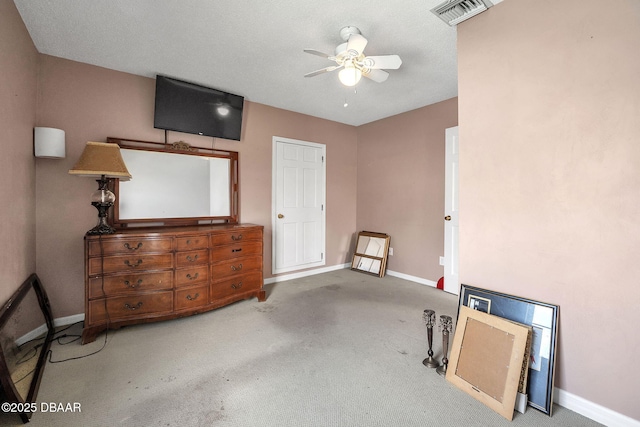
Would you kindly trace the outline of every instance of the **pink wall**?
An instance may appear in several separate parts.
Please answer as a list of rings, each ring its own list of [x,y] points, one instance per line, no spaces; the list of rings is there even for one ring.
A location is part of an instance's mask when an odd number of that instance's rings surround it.
[[[637,358],[639,352],[640,250],[640,97],[640,3],[635,0],[596,1],[574,0],[559,1],[509,0],[458,26],[460,142],[460,268],[461,282],[561,305],[556,387],[639,420]]]
[[[65,129],[67,137],[67,159],[57,161],[39,160],[37,170],[37,272],[47,283],[55,318],[84,312],[83,249],[83,235],[97,222],[97,211],[89,204],[89,196],[97,188],[94,180],[72,176],[67,173],[79,157],[87,141],[103,141],[109,136],[162,142],[165,131],[153,129],[153,117],[155,80],[45,55],[41,55],[37,118],[40,125]],[[240,152],[241,221],[265,225],[265,277],[271,277],[271,182],[272,140],[273,135],[327,144],[327,267],[347,262],[352,235],[355,229],[356,183],[356,128],[246,101],[242,142],[215,139],[215,148],[234,150]],[[211,147],[212,138],[169,132],[170,142],[182,139],[194,145]]]
[[[615,0],[603,8],[600,1],[509,0],[459,25],[459,103],[461,150],[460,272],[462,282],[561,305],[557,387],[637,419],[635,356],[640,350],[637,331],[639,288],[640,178],[636,168],[640,161],[640,82],[640,57],[636,51],[640,33],[640,4],[635,0]],[[154,80],[37,54],[12,1],[0,0],[0,69],[4,70],[0,93],[0,127],[5,137],[0,165],[3,202],[0,206],[0,300],[4,301],[35,268],[49,291],[56,318],[83,312],[83,233],[96,223],[96,210],[87,203],[96,182],[67,175],[88,140],[104,140],[108,135],[161,141],[163,133],[152,128]],[[328,144],[327,266],[348,262],[354,231],[364,228],[390,232],[396,255],[390,259],[389,269],[435,281],[442,273],[437,261],[442,245],[442,183],[435,183],[442,175],[443,129],[455,125],[455,99],[357,128],[247,102],[243,142],[214,141],[216,146],[241,152],[242,220],[266,225],[266,276],[270,277],[270,225],[271,139],[273,135]],[[34,125],[59,127],[67,132],[67,158],[62,161],[32,158],[32,129]],[[208,147],[212,139],[180,134],[177,138]]]
[[[358,182],[357,229],[388,233],[391,237],[391,245],[395,254],[388,259],[388,269],[434,282],[443,276],[443,267],[439,265],[439,257],[444,255],[444,227],[443,222],[444,200],[444,176],[445,128],[457,126],[457,98],[448,100],[358,127]]]
[[[83,312],[83,234],[96,224],[96,211],[89,203],[89,195],[97,188],[94,180],[70,176],[67,172],[77,160],[87,141],[104,141],[107,136],[163,141],[164,132],[153,128],[154,80],[37,53],[12,2],[3,1],[3,41],[10,40],[0,58],[7,66],[11,88],[20,89],[23,103],[17,110],[14,103],[2,106],[11,109],[5,128],[13,141],[24,141],[8,147],[17,151],[2,158],[7,164],[1,171],[7,175],[5,182],[19,182],[7,188],[14,203],[3,205],[3,220],[13,226],[2,228],[7,250],[2,252],[3,273],[13,276],[8,281],[18,283],[36,268],[49,292],[56,318]],[[442,249],[443,147],[444,128],[457,124],[456,100],[451,100],[358,128],[246,101],[242,142],[215,139],[214,146],[241,152],[241,221],[265,225],[265,277],[271,277],[271,172],[272,136],[278,136],[327,144],[327,267],[349,263],[356,229],[375,229],[389,232],[398,255],[390,261],[390,267],[400,272],[435,281],[443,274],[437,261]],[[66,131],[67,157],[61,160],[34,159],[32,155],[32,129],[34,125],[60,128]],[[184,134],[170,133],[169,140],[182,139],[195,145],[210,146],[213,139]],[[402,171],[389,179],[381,179],[381,173],[392,167]],[[382,199],[390,209],[373,209]],[[412,203],[418,208],[408,210],[401,207]],[[358,181],[363,192],[358,197]],[[356,220],[356,204],[361,215]]]
[[[0,239],[0,304],[3,304],[28,276],[36,270],[35,241],[36,237],[35,218],[36,203],[35,192],[35,161],[33,155],[33,130],[35,118],[38,54],[13,2],[9,0],[0,0],[0,70],[2,70],[2,82],[0,86],[0,128],[2,132],[2,153],[0,160]]]

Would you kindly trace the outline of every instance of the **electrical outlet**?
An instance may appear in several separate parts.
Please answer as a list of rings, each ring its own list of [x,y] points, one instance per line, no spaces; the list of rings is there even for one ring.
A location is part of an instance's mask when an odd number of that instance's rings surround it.
[[[392,256],[393,256],[394,252],[393,253],[393,249],[391,246],[389,249],[389,255]]]

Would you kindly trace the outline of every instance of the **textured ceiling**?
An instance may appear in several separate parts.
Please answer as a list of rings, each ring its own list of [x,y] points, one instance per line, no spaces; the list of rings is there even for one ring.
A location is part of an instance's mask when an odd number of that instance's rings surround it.
[[[360,125],[457,96],[456,28],[447,25],[429,11],[443,0],[330,0],[318,1],[296,0],[90,0],[14,0],[39,53],[55,56],[148,77],[162,74],[244,96],[247,100],[351,125]],[[337,71],[305,79],[303,74],[332,65],[329,60],[302,52],[306,47],[333,54],[335,47],[342,42],[338,31],[345,26],[357,26],[369,43],[363,53],[367,55],[398,54],[404,62],[399,70],[391,70],[387,81],[379,83],[363,78],[356,88],[346,88],[339,83]]]

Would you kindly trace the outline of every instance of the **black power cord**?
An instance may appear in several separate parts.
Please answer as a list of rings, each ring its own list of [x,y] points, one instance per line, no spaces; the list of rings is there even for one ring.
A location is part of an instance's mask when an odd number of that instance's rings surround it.
[[[90,353],[78,356],[57,360],[52,360],[53,353],[51,347],[48,352],[48,362],[53,363],[58,363],[85,358],[96,354],[100,352],[105,348],[108,341],[108,334],[110,322],[110,318],[107,306],[106,298],[103,299],[104,304],[104,308],[107,318],[107,326],[105,332],[104,342],[100,348]],[[55,332],[54,336],[52,337],[51,342],[55,341],[60,345],[67,345],[75,342],[81,339],[83,335],[71,334],[73,335],[65,334],[58,336],[55,335],[65,331],[78,324],[83,323],[84,325],[84,321],[80,321],[69,325],[65,328]],[[105,286],[104,271],[104,251],[102,235],[98,236],[100,250],[101,270],[101,283],[102,295],[106,297],[104,286]],[[61,338],[73,338],[69,341],[65,342],[61,342]]]
[[[99,349],[87,354],[82,355],[59,360],[52,360],[53,353],[51,347],[48,353],[48,362],[53,363],[60,363],[72,360],[76,360],[91,356],[98,353],[103,350],[106,346],[107,342],[107,333],[105,333],[105,338],[103,344]],[[73,334],[65,334],[58,336],[54,336],[51,341],[56,342],[60,345],[67,345],[75,342],[81,339],[83,335]],[[61,330],[56,332],[57,333],[63,332],[76,325],[80,323],[84,323],[84,321],[80,321],[72,324]],[[61,338],[69,338],[67,337],[73,338],[72,340],[65,342],[61,342]]]

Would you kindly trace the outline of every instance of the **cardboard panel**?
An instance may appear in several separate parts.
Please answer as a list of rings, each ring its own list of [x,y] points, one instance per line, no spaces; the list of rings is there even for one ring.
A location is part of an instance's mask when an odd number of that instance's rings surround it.
[[[479,389],[501,403],[503,403],[505,387],[509,370],[509,365],[515,339],[514,335],[471,318],[467,322],[466,329],[458,361],[456,375]],[[490,364],[485,363],[478,365],[479,360],[483,361],[492,360]]]
[[[516,397],[522,378],[522,370],[530,328],[486,313],[461,306],[457,326],[454,337],[449,365],[446,376],[447,380],[480,401],[506,418],[512,420]]]

